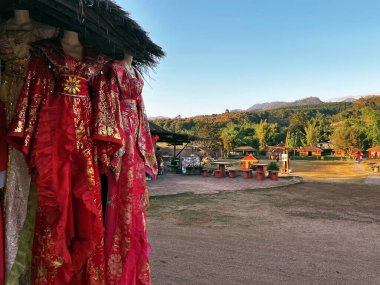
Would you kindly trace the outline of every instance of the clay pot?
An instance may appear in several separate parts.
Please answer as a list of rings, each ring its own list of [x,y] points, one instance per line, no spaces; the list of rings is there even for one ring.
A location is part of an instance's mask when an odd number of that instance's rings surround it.
[[[270,170],[269,171],[269,175],[268,175],[271,180],[277,181],[278,179],[278,171]]]

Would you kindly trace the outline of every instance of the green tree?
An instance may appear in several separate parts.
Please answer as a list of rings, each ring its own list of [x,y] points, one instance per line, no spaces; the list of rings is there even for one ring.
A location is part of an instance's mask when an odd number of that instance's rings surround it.
[[[380,145],[380,106],[370,106],[362,109],[363,119],[365,124],[364,125],[364,130],[369,146],[373,146]]]
[[[201,140],[200,144],[204,146],[209,148],[214,151],[219,151],[222,147],[222,142],[220,137],[221,133],[221,129],[219,125],[211,122],[212,123],[205,122],[203,121],[198,123],[192,128],[190,133],[195,136],[196,136],[202,139]]]
[[[304,127],[305,122],[309,119],[305,112],[296,112],[291,115],[289,121],[289,129],[291,133],[295,133],[297,131],[302,131]]]
[[[220,136],[223,143],[223,146],[227,153],[231,152],[237,145],[238,141],[238,137],[240,132],[240,127],[237,125],[233,123],[228,123],[226,127],[221,130],[221,132]]]
[[[258,139],[259,145],[259,149],[262,150],[266,149],[268,146],[268,140],[276,134],[277,126],[277,124],[269,124],[265,118],[265,120],[261,120],[258,124],[254,124],[253,126],[254,132],[254,138]]]
[[[289,124],[289,129],[293,137],[294,142],[293,142],[295,146],[297,146],[301,145],[304,138],[304,129],[305,121],[306,123],[309,119],[305,112],[295,112],[297,113],[293,113],[290,117]]]
[[[312,119],[307,122],[306,126],[304,126],[304,131],[305,137],[303,140],[303,145],[306,146],[311,146],[316,143],[318,142],[319,136],[319,128],[316,121]]]
[[[334,144],[334,148],[336,149],[340,149],[344,151],[346,155],[350,155],[352,148],[361,146],[360,145],[360,132],[357,127],[356,127],[351,123],[347,120],[344,125],[337,127],[332,135],[332,139]]]

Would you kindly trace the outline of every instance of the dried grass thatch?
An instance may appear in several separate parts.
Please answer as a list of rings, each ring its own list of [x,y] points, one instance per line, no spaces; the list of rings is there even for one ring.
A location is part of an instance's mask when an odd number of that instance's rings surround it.
[[[149,125],[152,136],[157,135],[159,136],[158,142],[165,142],[171,144],[175,144],[177,145],[185,143],[190,143],[188,142],[199,140],[197,137],[186,134],[181,134],[169,131],[164,129],[156,124],[152,122],[149,122]]]
[[[157,64],[159,59],[165,55],[161,47],[157,45],[150,39],[148,35],[135,21],[130,18],[129,14],[114,2],[109,0],[1,0],[0,5],[0,17],[5,19],[13,17],[13,11],[16,9],[26,9],[30,11],[31,16],[34,20],[67,30],[77,31],[80,34],[83,42],[108,55],[113,58],[121,58],[125,50],[134,55],[134,64],[140,69],[153,67]]]

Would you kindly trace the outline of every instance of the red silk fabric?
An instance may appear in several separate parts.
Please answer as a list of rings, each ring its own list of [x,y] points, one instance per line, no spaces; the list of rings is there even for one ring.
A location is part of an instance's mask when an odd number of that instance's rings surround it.
[[[127,73],[125,67],[120,60],[108,65],[106,77],[108,78],[110,91],[113,100],[112,105],[116,106],[120,113],[116,116],[119,132],[123,142],[123,146],[115,155],[108,157],[109,165],[113,172],[108,171],[109,180],[106,213],[105,251],[106,255],[106,271],[107,285],[146,285],[150,284],[149,252],[150,248],[147,237],[146,224],[146,206],[145,194],[147,190],[146,185],[145,171],[148,170],[154,177],[157,173],[157,163],[155,157],[154,148],[141,95],[143,84],[143,80],[136,70],[134,77]]]
[[[6,169],[7,162],[8,156],[8,146],[6,142],[6,123],[5,108],[4,104],[1,100],[0,103],[0,171],[5,171]],[[4,285],[4,272],[5,268],[4,259],[4,244],[3,233],[4,235],[3,224],[2,211],[0,211],[0,285]]]
[[[112,126],[103,125],[105,118],[112,118],[112,114],[104,113],[110,111],[107,105],[108,100],[104,77],[100,72],[106,61],[105,57],[96,55],[85,49],[83,59],[79,61],[65,54],[59,42],[48,40],[35,44],[23,89],[18,102],[15,119],[11,127],[8,139],[10,143],[25,153],[28,163],[37,185],[38,203],[33,251],[32,272],[32,284],[105,284],[104,260],[103,227],[99,176],[96,153],[93,143],[91,129],[93,129],[97,137],[112,141],[118,141],[116,132],[106,132],[103,130],[112,130]],[[90,99],[89,86],[94,90],[94,96],[103,98],[97,102],[103,106],[94,108]],[[98,118],[94,127],[93,117]],[[112,133],[113,137],[108,137]]]
[[[8,146],[6,140],[6,120],[5,109],[5,105],[1,100],[0,103],[0,171],[5,171],[6,169],[8,157]]]
[[[5,107],[4,103],[0,100],[0,171],[5,171],[7,167],[8,155],[8,145],[6,141],[6,126],[5,111]],[[3,234],[4,236],[3,227],[3,214],[1,210],[0,213],[0,285],[4,284],[4,245]]]

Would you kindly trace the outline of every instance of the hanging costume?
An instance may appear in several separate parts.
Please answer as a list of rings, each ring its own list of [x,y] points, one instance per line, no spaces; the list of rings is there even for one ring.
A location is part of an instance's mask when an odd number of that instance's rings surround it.
[[[0,189],[4,188],[5,180],[4,181],[8,157],[8,146],[6,142],[6,130],[5,123],[6,119],[5,110],[5,104],[0,100],[0,123],[0,138]],[[4,284],[5,275],[4,252],[4,243],[3,236],[4,238],[3,219],[3,214],[1,209],[0,212],[0,285]]]
[[[150,248],[147,240],[146,225],[146,180],[145,171],[149,172],[154,178],[157,173],[157,165],[154,152],[154,148],[141,95],[143,84],[143,80],[140,74],[134,69],[135,77],[131,76],[127,71],[122,61],[116,61],[109,65],[106,72],[112,99],[117,99],[111,104],[119,110],[117,121],[123,142],[123,146],[114,156],[108,157],[103,150],[103,158],[112,170],[112,174],[108,171],[108,194],[106,212],[106,229],[105,236],[106,270],[107,285],[123,285],[150,284],[149,252]]]
[[[48,40],[35,43],[23,89],[18,102],[15,119],[11,125],[8,141],[26,155],[29,167],[37,185],[38,201],[33,248],[32,273],[32,284],[105,284],[104,265],[103,226],[99,178],[96,153],[93,144],[91,129],[97,139],[121,142],[117,127],[111,125],[115,113],[108,106],[109,99],[104,77],[100,72],[107,60],[104,56],[94,54],[89,49],[84,49],[83,60],[77,60],[65,54],[59,41]],[[91,89],[99,105],[93,106],[90,99]],[[98,119],[93,127],[93,115]]]
[[[32,240],[30,237],[33,233],[35,209],[36,206],[35,193],[30,193],[30,178],[24,156],[18,151],[10,147],[8,154],[8,162],[6,170],[6,178],[4,199],[5,263],[6,275],[7,281],[10,280],[10,284],[14,284],[12,280],[24,279],[24,284],[28,284],[29,282]],[[56,33],[56,29],[36,22],[32,21],[32,29],[28,30],[11,30],[8,28],[11,18],[0,29],[0,58],[4,66],[4,70],[1,74],[0,89],[0,99],[4,104],[6,119],[1,122],[3,128],[8,126],[13,116],[19,94],[23,85],[27,67],[29,62],[29,54],[30,44],[36,40],[53,37]],[[34,205],[34,208],[27,207],[28,203]]]

